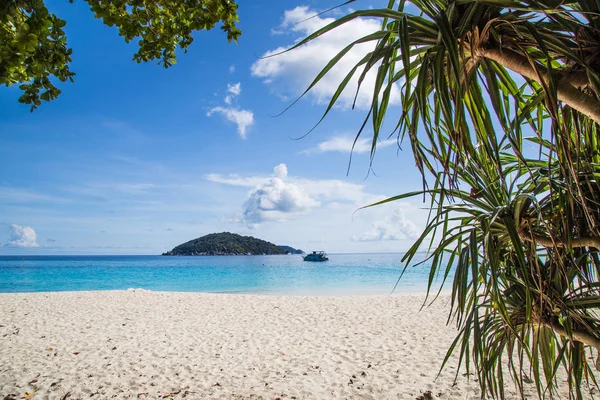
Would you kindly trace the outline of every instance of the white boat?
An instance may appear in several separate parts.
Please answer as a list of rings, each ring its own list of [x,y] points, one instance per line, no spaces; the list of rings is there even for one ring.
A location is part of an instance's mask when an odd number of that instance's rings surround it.
[[[304,261],[312,261],[317,262],[326,261],[329,259],[324,251],[313,251],[313,252],[303,257]]]

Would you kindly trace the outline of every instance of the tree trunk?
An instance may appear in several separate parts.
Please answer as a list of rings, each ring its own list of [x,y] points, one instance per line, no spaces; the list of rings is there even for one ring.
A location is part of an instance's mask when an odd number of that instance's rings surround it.
[[[550,80],[550,75],[547,69],[543,66],[538,64],[537,67],[539,74],[528,59],[520,54],[511,50],[496,48],[482,50],[478,55],[497,62],[503,66],[523,76],[533,80],[541,84],[548,84]],[[589,117],[600,125],[600,101],[596,98],[583,92],[572,85],[565,79],[561,78],[559,74],[553,76],[556,86],[558,99],[564,102],[565,104]]]
[[[539,235],[532,234],[526,231],[522,230],[519,232],[519,236],[522,240],[526,241],[533,242],[540,245],[545,247],[549,247],[566,248],[569,244],[557,238],[552,240],[552,238]],[[600,249],[600,237],[585,237],[583,238],[575,238],[571,239],[570,244],[572,248],[585,247],[592,247]]]
[[[554,323],[543,323],[543,325],[551,329],[556,333],[562,336],[567,338],[584,344],[585,345],[595,348],[598,353],[596,360],[595,366],[598,371],[600,371],[600,339],[586,332],[572,331],[572,335],[569,335],[563,327],[558,324]]]

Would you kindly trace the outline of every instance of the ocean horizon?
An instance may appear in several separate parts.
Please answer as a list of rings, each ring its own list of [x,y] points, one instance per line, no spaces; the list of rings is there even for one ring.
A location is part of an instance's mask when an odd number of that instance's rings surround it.
[[[405,266],[400,262],[404,253],[329,253],[331,260],[324,262],[305,262],[300,255],[199,256],[120,255],[0,255],[0,293],[83,291],[142,289],[154,291],[294,295],[369,295],[414,294],[426,292],[430,266],[428,262],[422,263],[425,254],[419,254],[399,279]],[[437,278],[436,289],[442,280]]]

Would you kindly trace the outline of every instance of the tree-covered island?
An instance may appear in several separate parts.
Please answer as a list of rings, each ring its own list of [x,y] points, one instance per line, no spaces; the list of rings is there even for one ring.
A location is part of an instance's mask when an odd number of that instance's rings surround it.
[[[226,232],[209,234],[192,240],[177,246],[170,251],[162,254],[164,256],[192,256],[215,255],[268,255],[285,254],[289,252],[293,253],[299,251],[287,246],[281,247],[269,242],[249,236],[242,236],[237,234]]]

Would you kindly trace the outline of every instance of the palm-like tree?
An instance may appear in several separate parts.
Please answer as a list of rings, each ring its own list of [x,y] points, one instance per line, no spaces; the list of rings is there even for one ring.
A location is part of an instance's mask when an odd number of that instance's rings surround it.
[[[428,193],[434,211],[423,233],[403,259],[408,266],[417,250],[428,244],[432,278],[440,274],[445,280],[455,265],[451,312],[459,333],[447,356],[457,350],[467,369],[476,368],[482,392],[503,398],[506,374],[512,376],[520,389],[529,378],[535,382],[540,397],[555,390],[557,370],[565,369],[571,395],[582,399],[584,383],[597,386],[593,368],[600,370],[600,161],[600,2],[596,0],[569,1],[457,0],[413,0],[409,3],[390,1],[388,8],[356,11],[324,27],[293,47],[298,47],[356,18],[382,18],[382,29],[350,44],[331,60],[307,91],[335,66],[357,44],[372,42],[374,47],[344,78],[324,114],[324,118],[356,74],[360,85],[366,73],[375,73],[377,78],[370,108],[357,137],[370,122],[373,132],[372,158],[375,153],[378,138],[390,113],[395,112],[393,133],[409,141],[424,183],[423,192],[401,194],[387,201]],[[389,105],[393,87],[401,87],[402,106]]]

